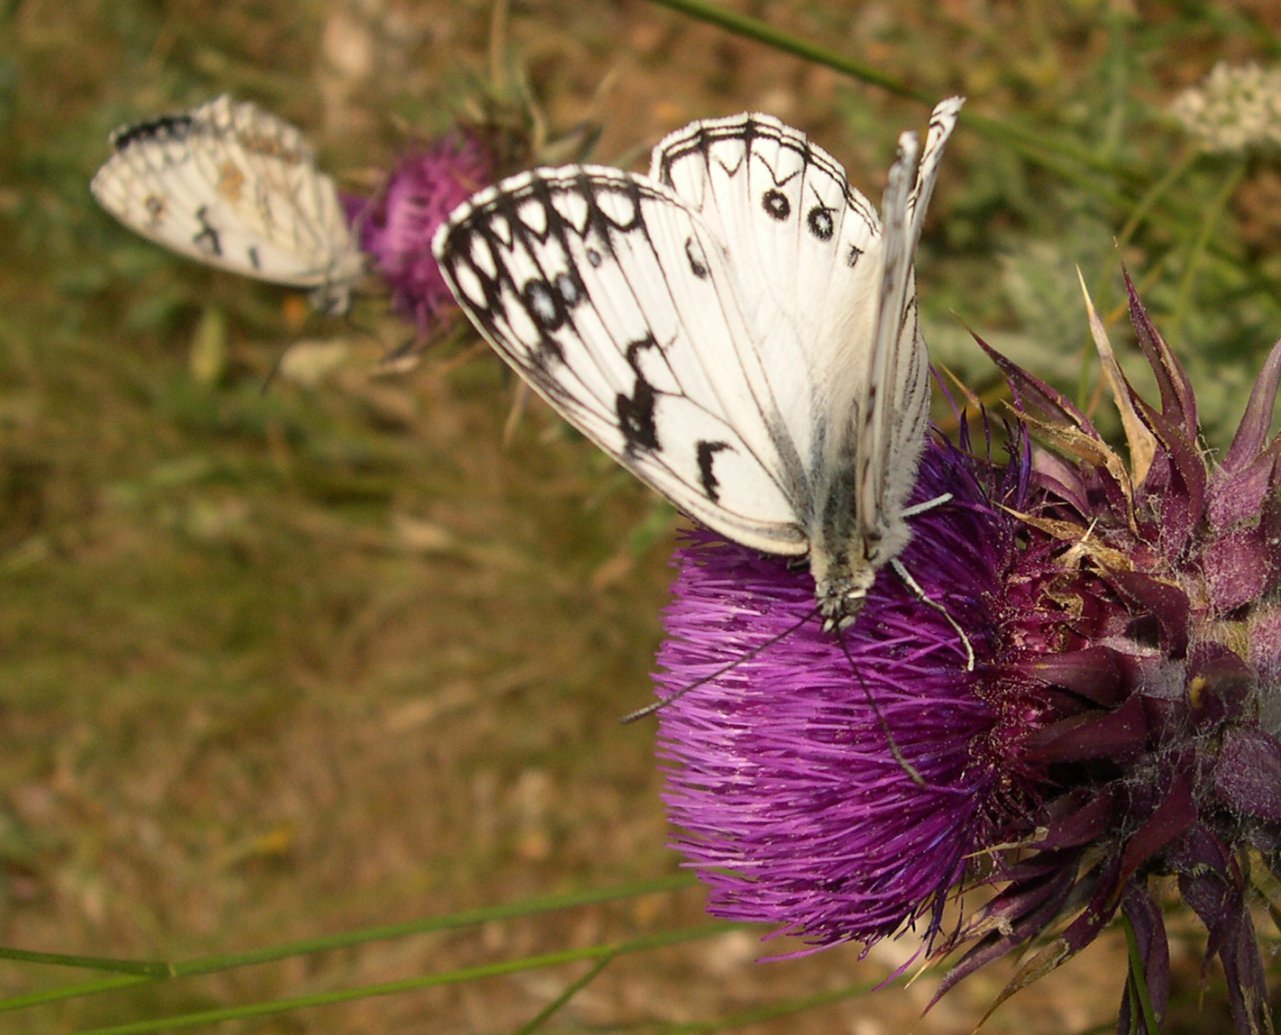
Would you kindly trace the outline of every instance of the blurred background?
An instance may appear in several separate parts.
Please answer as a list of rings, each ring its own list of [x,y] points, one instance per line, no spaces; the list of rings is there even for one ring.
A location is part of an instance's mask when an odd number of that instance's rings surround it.
[[[670,510],[533,403],[504,442],[515,385],[462,325],[436,336],[416,368],[388,374],[378,360],[414,335],[373,292],[341,320],[313,315],[301,295],[195,265],[134,236],[97,207],[87,189],[116,125],[234,93],[299,124],[344,189],[375,191],[401,152],[484,110],[514,112],[536,137],[527,165],[594,138],[593,160],[639,168],[660,135],[695,118],[759,108],[800,126],[844,162],[853,183],[878,200],[899,131],[924,126],[929,106],[642,0],[512,2],[504,27],[490,0],[125,3],[0,4],[0,735],[0,945],[29,950],[139,960],[184,960],[676,874],[650,725],[619,726],[619,716],[648,702],[675,519]],[[1093,407],[1095,382],[1076,266],[1126,353],[1119,269],[1128,264],[1160,329],[1195,377],[1209,448],[1224,448],[1264,354],[1281,333],[1281,162],[1267,126],[1238,144],[1197,135],[1170,107],[1218,63],[1281,62],[1281,10],[1273,3],[748,2],[724,5],[859,61],[931,99],[962,92],[970,99],[944,165],[916,270],[933,357],[982,392],[996,383],[968,328]],[[759,965],[761,930],[742,930],[616,960],[546,1024],[546,1031],[969,1032],[1011,970],[983,971],[923,1018],[936,978],[852,998],[846,990],[883,980],[912,953],[912,940]],[[0,1013],[0,1032],[63,1032],[382,982],[701,925],[703,894],[695,885],[545,913]],[[581,963],[277,1014],[217,1029],[249,1032],[519,1031],[588,969]],[[992,1032],[1085,1032],[1112,1025],[1126,966],[1124,936],[1118,932],[1000,1009],[986,1026]],[[1212,1030],[1223,1012],[1213,978],[1203,993],[1196,964],[1203,934],[1186,924],[1172,1032]],[[93,978],[85,970],[0,962],[0,990],[11,997]],[[769,1004],[811,995],[816,1006],[769,1020]]]

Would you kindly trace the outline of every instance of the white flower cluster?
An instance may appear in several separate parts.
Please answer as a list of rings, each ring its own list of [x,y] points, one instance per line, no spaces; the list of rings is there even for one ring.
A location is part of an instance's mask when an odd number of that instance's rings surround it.
[[[1215,153],[1240,153],[1252,150],[1281,149],[1281,69],[1265,69],[1254,63],[1234,67],[1220,61],[1199,86],[1188,89],[1175,98],[1170,110],[1203,151]]]

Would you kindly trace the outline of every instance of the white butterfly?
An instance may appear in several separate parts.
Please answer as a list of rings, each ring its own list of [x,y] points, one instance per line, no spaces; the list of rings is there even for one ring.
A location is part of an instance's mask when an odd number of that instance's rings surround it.
[[[748,114],[694,123],[666,137],[654,151],[648,177],[594,165],[535,169],[481,191],[453,212],[434,240],[435,255],[458,302],[497,351],[566,419],[681,510],[738,543],[773,554],[808,555],[825,629],[842,628],[855,618],[879,568],[895,559],[911,537],[904,512],[924,442],[930,393],[927,349],[918,324],[912,261],[943,151],[963,101],[952,97],[935,107],[919,170],[917,136],[904,132],[886,187],[881,221],[866,197],[850,187],[840,163],[799,132],[766,115]]]
[[[253,104],[221,96],[188,112],[164,115],[117,129],[111,136],[114,153],[95,175],[90,188],[101,205],[133,231],[181,254],[236,273],[274,283],[310,288],[312,305],[324,312],[344,312],[364,266],[364,257],[348,227],[333,180],[317,169],[313,152],[296,127]]]

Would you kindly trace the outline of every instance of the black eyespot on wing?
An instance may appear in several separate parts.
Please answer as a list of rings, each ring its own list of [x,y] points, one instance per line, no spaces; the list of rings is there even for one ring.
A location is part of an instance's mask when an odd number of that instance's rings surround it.
[[[555,280],[556,292],[565,310],[571,309],[583,303],[586,298],[586,291],[582,281],[577,272],[573,269],[557,274]]]
[[[853,268],[863,253],[861,249],[854,245],[850,245],[849,251],[846,258],[846,262],[849,267]]]
[[[728,443],[719,441],[704,441],[697,442],[697,462],[700,475],[700,481],[705,494],[712,503],[719,502],[719,481],[716,477],[713,468],[714,457],[720,451],[731,448]]]
[[[692,272],[698,279],[706,279],[709,274],[701,249],[691,236],[685,241],[685,253]]]
[[[772,218],[778,221],[784,221],[790,216],[791,206],[786,196],[778,190],[771,189],[762,194],[762,206],[767,214]]]
[[[550,332],[559,329],[565,322],[567,315],[565,304],[559,291],[554,289],[544,280],[531,280],[521,289],[521,297],[524,307],[541,331]]]
[[[818,239],[825,242],[832,238],[835,228],[832,209],[821,205],[817,205],[808,212],[806,220],[810,232]]]
[[[586,251],[586,257],[589,264],[594,268],[599,268],[603,262],[603,258],[601,254],[597,249],[589,247]]]

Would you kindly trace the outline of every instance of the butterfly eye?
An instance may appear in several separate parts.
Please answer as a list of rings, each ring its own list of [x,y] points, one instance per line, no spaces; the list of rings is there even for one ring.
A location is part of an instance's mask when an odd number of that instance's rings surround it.
[[[777,190],[771,189],[762,196],[762,205],[766,213],[774,219],[781,222],[789,217],[791,209],[790,203],[784,194]]]

